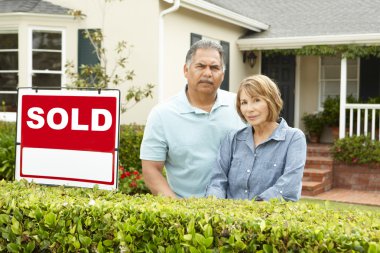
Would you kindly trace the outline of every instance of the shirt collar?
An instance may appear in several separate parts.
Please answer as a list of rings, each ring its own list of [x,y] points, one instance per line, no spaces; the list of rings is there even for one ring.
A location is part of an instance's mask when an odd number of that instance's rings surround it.
[[[181,114],[192,113],[204,113],[204,111],[198,108],[192,106],[188,100],[186,93],[188,85],[186,84],[185,86],[179,94],[179,99],[181,103],[181,108],[180,106],[179,110]],[[215,102],[211,110],[211,112],[221,106],[228,106],[228,99],[224,99],[225,95],[219,88],[217,91],[217,97]]]
[[[286,130],[288,127],[287,123],[286,122],[283,118],[280,118],[279,121],[279,125],[272,134],[269,138],[268,140],[272,140],[271,139],[279,141],[284,141],[285,139],[286,134]],[[243,128],[242,134],[237,136],[237,139],[244,141],[252,142],[253,145],[253,130],[251,126],[249,126],[244,129]]]

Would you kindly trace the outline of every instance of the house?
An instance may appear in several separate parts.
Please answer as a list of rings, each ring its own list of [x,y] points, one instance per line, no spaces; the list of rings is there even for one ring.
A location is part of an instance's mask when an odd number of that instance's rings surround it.
[[[241,79],[251,74],[264,73],[276,80],[279,85],[285,102],[283,115],[291,126],[303,128],[301,118],[304,113],[322,110],[323,101],[329,96],[345,94],[364,99],[380,95],[380,20],[378,16],[380,0],[333,0],[285,0],[281,1],[269,0],[264,1],[254,0],[130,0],[105,2],[104,0],[83,0],[79,1],[61,0],[0,0],[0,100],[5,101],[0,117],[15,118],[16,86],[65,85],[66,81],[64,66],[66,61],[72,60],[76,66],[86,62],[90,58],[91,51],[81,33],[83,29],[102,29],[105,36],[105,46],[108,50],[109,60],[115,55],[113,49],[118,41],[124,40],[133,45],[128,64],[136,72],[136,78],[130,83],[119,87],[125,94],[126,86],[155,83],[154,97],[141,102],[121,116],[121,123],[137,122],[143,125],[150,110],[156,104],[177,93],[184,85],[183,69],[185,54],[191,43],[202,38],[218,40],[227,52],[227,71],[221,88],[236,92]],[[83,20],[75,20],[67,13],[69,9],[82,11],[87,17]],[[352,54],[350,58],[345,58],[347,52]],[[47,41],[45,46],[42,38]]]

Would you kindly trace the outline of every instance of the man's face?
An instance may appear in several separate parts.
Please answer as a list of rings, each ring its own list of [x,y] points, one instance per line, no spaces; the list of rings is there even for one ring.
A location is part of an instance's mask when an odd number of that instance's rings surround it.
[[[194,55],[191,63],[189,67],[185,64],[184,69],[184,73],[186,78],[188,82],[188,89],[193,91],[212,95],[216,93],[222,82],[224,77],[224,73],[219,52],[214,49],[198,49]]]

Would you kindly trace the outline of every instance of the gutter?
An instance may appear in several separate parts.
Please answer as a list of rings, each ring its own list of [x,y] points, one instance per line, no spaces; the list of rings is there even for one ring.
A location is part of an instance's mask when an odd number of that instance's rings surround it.
[[[164,16],[168,14],[177,11],[180,6],[180,0],[174,0],[174,2],[172,6],[160,12],[159,17],[159,39],[158,66],[158,102],[162,102],[164,95],[164,55],[165,57],[164,50],[164,44],[165,46],[164,39]]]
[[[239,50],[259,50],[282,49],[291,49],[302,48],[303,46],[314,45],[329,45],[352,44],[367,44],[371,45],[375,44],[379,44],[380,40],[380,33],[375,33],[371,34],[357,34],[335,35],[311,36],[288,37],[268,38],[253,38],[239,39],[237,43]]]

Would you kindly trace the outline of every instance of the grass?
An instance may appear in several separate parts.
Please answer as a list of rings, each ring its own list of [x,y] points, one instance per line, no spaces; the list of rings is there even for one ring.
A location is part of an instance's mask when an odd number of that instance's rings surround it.
[[[376,206],[359,204],[353,204],[340,202],[327,200],[323,200],[307,198],[302,198],[300,201],[302,202],[319,204],[332,209],[337,209],[337,210],[341,209],[345,209],[345,210],[349,209],[353,209],[367,211],[375,211],[380,212],[380,206]]]

